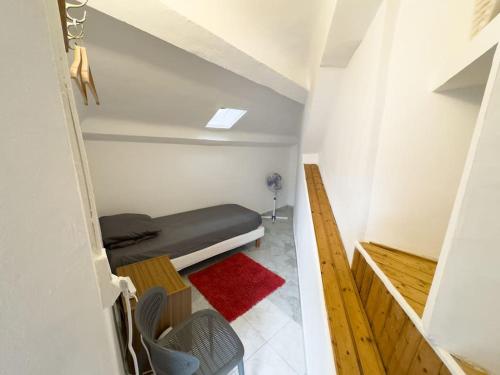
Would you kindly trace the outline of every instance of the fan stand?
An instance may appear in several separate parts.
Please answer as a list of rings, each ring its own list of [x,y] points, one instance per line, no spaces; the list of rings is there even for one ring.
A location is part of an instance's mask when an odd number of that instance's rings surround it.
[[[262,216],[263,219],[271,219],[274,224],[276,221],[277,220],[288,220],[288,217],[278,216],[276,216],[276,206],[277,196],[277,192],[274,192],[273,203],[273,211],[271,216]]]

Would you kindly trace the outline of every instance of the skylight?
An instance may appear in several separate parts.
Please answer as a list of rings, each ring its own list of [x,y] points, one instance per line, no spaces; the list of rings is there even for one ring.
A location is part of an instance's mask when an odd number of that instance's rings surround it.
[[[247,110],[236,109],[228,108],[222,108],[217,110],[217,111],[207,124],[206,127],[210,128],[225,129],[230,129],[242,116],[246,114]]]

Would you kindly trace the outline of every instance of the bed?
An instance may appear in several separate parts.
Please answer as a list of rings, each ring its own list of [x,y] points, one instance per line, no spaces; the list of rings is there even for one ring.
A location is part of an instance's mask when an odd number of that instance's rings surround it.
[[[256,212],[235,204],[225,204],[151,219],[151,224],[160,230],[142,241],[132,241],[126,246],[115,248],[106,247],[108,259],[113,273],[118,267],[156,257],[166,255],[170,257],[175,267],[179,270],[214,256],[257,240],[264,236],[264,229],[260,215]],[[120,226],[119,219],[120,215],[101,217],[101,229],[105,240],[107,228]]]

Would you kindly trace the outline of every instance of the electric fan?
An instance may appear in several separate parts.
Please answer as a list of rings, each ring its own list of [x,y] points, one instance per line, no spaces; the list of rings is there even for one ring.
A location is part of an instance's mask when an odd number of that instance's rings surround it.
[[[273,223],[276,222],[277,219],[286,220],[289,218],[287,217],[276,216],[276,208],[277,196],[278,192],[282,189],[282,178],[280,174],[276,173],[270,173],[266,178],[266,184],[268,188],[273,194],[273,210],[271,216],[263,216],[264,219],[271,219]]]

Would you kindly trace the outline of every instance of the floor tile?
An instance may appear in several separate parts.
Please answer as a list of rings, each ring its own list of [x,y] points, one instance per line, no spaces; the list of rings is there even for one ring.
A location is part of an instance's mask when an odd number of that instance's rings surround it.
[[[267,299],[264,299],[243,315],[253,328],[257,330],[260,335],[266,340],[270,339],[283,327],[292,319],[284,313],[274,304]]]
[[[292,367],[297,373],[302,375],[306,373],[306,368],[304,354],[304,349],[302,328],[298,323],[292,320],[286,324],[268,343],[274,351]]]
[[[214,310],[214,309],[206,299],[202,298],[194,300],[193,299],[192,306],[192,311],[193,313],[198,311],[206,309],[210,309]]]
[[[245,318],[241,316],[232,322],[231,321],[231,325],[235,331],[238,335],[244,345],[245,351],[244,359],[246,360],[265,344],[265,340],[248,322]]]
[[[294,375],[298,374],[267,344],[266,344],[253,355],[249,360],[245,362],[245,375]]]

